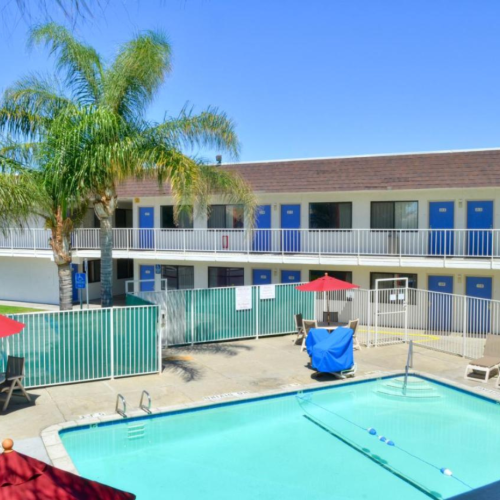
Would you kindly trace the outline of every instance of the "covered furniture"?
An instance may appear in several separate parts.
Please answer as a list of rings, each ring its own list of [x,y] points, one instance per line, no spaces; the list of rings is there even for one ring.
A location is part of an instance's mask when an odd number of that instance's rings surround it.
[[[330,373],[335,374],[343,378],[354,375],[356,370],[353,353],[353,330],[345,327],[339,327],[334,333],[329,335],[319,342],[312,346],[311,353],[311,364],[314,369],[321,373]]]
[[[2,411],[6,410],[9,404],[12,395],[18,395],[13,392],[17,387],[30,403],[32,401],[22,385],[22,380],[24,377],[24,358],[20,357],[8,356],[6,371],[4,380],[0,382],[0,393],[7,393],[7,396],[3,406]]]
[[[301,352],[305,350],[306,346],[306,340],[310,330],[313,329],[318,328],[318,324],[316,320],[303,320],[303,325],[304,335],[301,347]]]
[[[314,328],[310,330],[308,335],[306,339],[306,344],[305,344],[307,352],[311,358],[312,355],[312,350],[315,345],[327,338],[330,334],[328,330],[323,328]]]
[[[475,360],[471,360],[465,370],[464,378],[471,380],[479,380],[485,383],[489,380],[490,376],[497,374],[499,372],[500,362],[500,336],[488,334],[486,338],[483,357],[479,358]]]

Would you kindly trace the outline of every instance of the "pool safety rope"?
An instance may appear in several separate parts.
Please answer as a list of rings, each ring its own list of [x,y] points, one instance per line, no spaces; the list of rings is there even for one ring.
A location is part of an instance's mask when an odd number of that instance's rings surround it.
[[[378,441],[390,447],[393,447],[398,449],[404,453],[438,471],[445,476],[450,477],[471,490],[474,488],[453,474],[451,470],[445,467],[441,467],[437,466],[401,447],[397,446],[395,442],[382,435],[379,435],[373,427],[366,428],[347,418],[335,412],[316,403],[312,399],[312,395],[300,391],[296,396],[300,406],[307,413],[308,417],[322,427],[325,428],[324,424],[316,422],[314,415],[312,415],[304,408],[303,403],[310,404],[327,412],[335,416],[356,427],[372,436],[377,437]],[[423,488],[414,481],[410,480],[411,483],[421,489]],[[397,475],[408,481],[410,479],[406,477],[402,477],[403,475],[399,473]],[[361,450],[364,455],[369,456],[365,451],[357,447],[355,448]],[[339,438],[338,434],[330,429],[327,429]],[[424,487],[423,487],[426,493],[435,496]],[[389,469],[394,472],[390,467]]]

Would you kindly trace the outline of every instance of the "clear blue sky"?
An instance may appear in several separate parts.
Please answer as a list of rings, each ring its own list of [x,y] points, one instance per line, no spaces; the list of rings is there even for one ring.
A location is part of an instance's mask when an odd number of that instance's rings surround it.
[[[500,146],[500,0],[251,0],[110,0],[104,15],[97,13],[95,19],[79,26],[76,31],[107,57],[112,57],[118,45],[139,30],[158,28],[166,31],[173,46],[173,71],[149,113],[151,118],[159,119],[167,112],[174,114],[188,101],[199,109],[216,104],[236,121],[242,148],[241,161],[493,147]],[[0,88],[4,89],[18,77],[30,71],[44,71],[51,68],[44,50],[28,52],[26,48],[26,23],[12,16],[0,24]]]

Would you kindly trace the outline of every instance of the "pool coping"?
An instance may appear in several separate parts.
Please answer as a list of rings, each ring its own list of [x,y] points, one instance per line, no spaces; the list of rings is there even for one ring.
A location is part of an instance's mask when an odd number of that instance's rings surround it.
[[[67,421],[47,427],[41,433],[41,438],[50,460],[55,467],[79,475],[78,471],[63,443],[60,435],[61,431],[102,424],[110,424],[116,421],[130,421],[147,418],[153,415],[165,415],[178,413],[186,411],[248,402],[296,393],[305,390],[315,390],[365,382],[404,375],[400,370],[387,370],[370,373],[350,379],[338,380],[327,383],[315,382],[317,383],[245,394],[244,397],[234,396],[215,401],[203,401],[151,408],[151,415],[140,409],[135,409],[127,412],[127,419],[115,413],[97,417],[84,418],[77,420]],[[423,378],[439,384],[444,385],[491,402],[500,404],[500,390],[497,394],[483,391],[481,386],[471,387],[456,381],[452,381],[443,377],[416,370],[412,370],[409,374]]]

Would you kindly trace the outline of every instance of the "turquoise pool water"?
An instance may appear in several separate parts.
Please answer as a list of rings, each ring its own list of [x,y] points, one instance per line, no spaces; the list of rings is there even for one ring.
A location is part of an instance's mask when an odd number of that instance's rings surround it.
[[[392,384],[391,379],[343,385],[331,388],[214,407],[62,431],[61,438],[76,467],[83,476],[135,493],[139,500],[154,499],[265,499],[310,500],[343,499],[404,499],[447,498],[500,479],[500,405],[446,386],[414,378],[411,382],[427,385],[415,398],[398,396],[397,390],[380,390]],[[440,468],[450,469],[453,476],[443,475]],[[380,435],[388,439],[394,447],[379,440]],[[369,428],[376,429],[376,436],[367,432]]]

